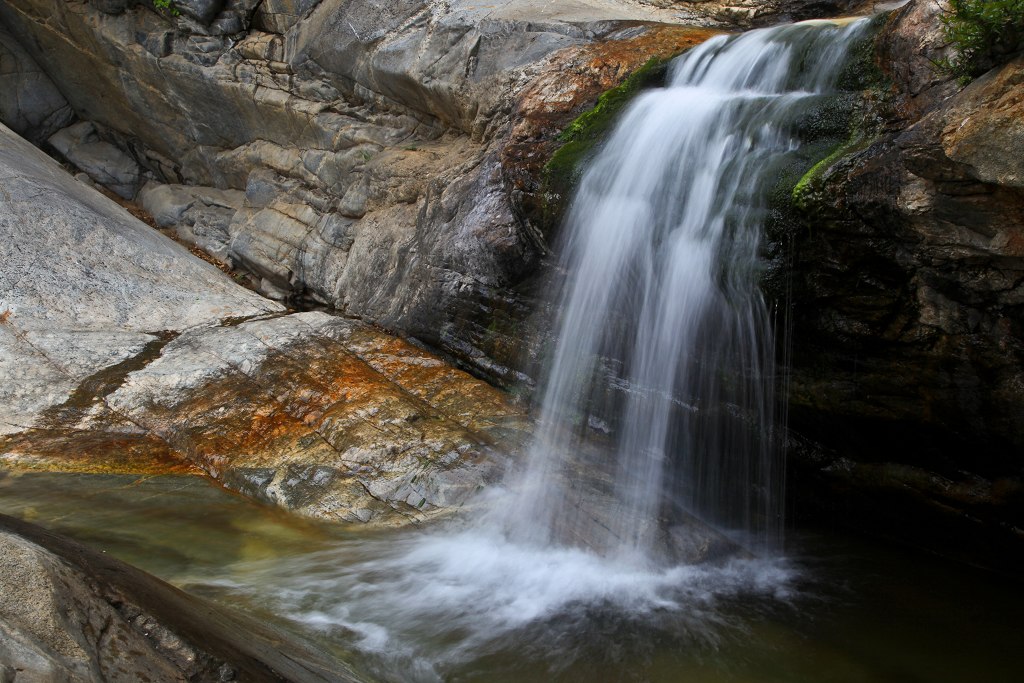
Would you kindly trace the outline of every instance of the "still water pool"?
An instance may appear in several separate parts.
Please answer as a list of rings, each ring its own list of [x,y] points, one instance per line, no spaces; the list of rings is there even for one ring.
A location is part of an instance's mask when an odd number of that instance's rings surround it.
[[[0,473],[0,510],[72,536],[187,590],[250,612],[354,664],[371,679],[389,681],[525,681],[808,682],[1010,682],[1024,680],[1024,584],[902,550],[849,537],[797,531],[790,534],[784,559],[739,560],[715,567],[652,569],[611,563],[579,551],[522,548],[465,527],[376,532],[306,521],[241,498],[196,477]]]

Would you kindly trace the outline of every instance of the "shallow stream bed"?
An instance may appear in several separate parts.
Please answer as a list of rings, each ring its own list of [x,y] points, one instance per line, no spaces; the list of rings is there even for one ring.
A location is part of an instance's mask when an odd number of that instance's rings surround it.
[[[825,683],[946,681],[1005,682],[1019,680],[1024,667],[1024,584],[918,554],[850,537],[798,531],[790,534],[784,559],[736,561],[715,567],[649,569],[619,565],[578,551],[520,548],[467,526],[379,532],[309,522],[241,498],[196,477],[0,473],[0,510],[66,534],[191,591],[253,613],[353,663],[373,678],[389,681],[640,681]]]

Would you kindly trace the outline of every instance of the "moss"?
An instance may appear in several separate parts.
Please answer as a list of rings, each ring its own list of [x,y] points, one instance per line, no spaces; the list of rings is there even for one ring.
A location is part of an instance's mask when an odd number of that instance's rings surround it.
[[[628,77],[618,86],[602,94],[593,108],[577,117],[560,135],[560,139],[565,142],[597,139],[603,137],[610,129],[616,117],[622,110],[642,89],[663,84],[667,68],[667,61],[656,58],[651,58]]]
[[[837,161],[848,154],[859,142],[857,135],[838,145],[826,156],[811,167],[794,186],[791,192],[792,203],[797,209],[806,210],[807,201],[815,189],[820,185],[820,181],[826,171]]]
[[[593,108],[581,114],[565,128],[558,138],[563,144],[556,150],[542,172],[543,215],[544,231],[548,232],[560,222],[569,198],[573,194],[588,160],[599,144],[609,133],[627,104],[643,90],[663,85],[667,70],[669,59],[655,58],[650,59],[635,71],[619,85],[602,94]]]

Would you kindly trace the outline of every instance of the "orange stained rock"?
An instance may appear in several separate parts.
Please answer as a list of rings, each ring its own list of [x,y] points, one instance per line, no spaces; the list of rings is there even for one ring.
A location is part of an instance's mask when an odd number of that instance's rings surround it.
[[[27,430],[16,434],[0,436],[0,464],[15,469],[30,469],[87,473],[122,474],[202,474],[201,470],[192,463],[178,458],[163,440],[152,434],[131,434],[102,431],[86,431],[62,428],[42,428]]]
[[[652,58],[667,59],[695,46],[720,33],[713,29],[666,25],[654,25],[642,34],[627,39],[597,42],[562,50],[553,55],[547,69],[524,91],[517,108],[517,123],[512,136],[514,141],[522,141],[540,136],[557,135],[573,118],[595,102],[599,95],[622,82],[627,76]]]

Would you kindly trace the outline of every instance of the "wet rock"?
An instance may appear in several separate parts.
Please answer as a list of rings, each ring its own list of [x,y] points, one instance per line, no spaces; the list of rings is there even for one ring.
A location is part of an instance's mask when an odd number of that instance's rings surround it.
[[[133,199],[140,185],[140,167],[133,159],[111,143],[100,139],[94,124],[86,120],[61,130],[48,138],[48,143],[70,162],[80,169],[96,182],[107,187],[126,199]]]
[[[804,213],[800,231],[793,235],[791,414],[792,426],[839,453],[825,465],[801,464],[818,473],[812,479],[844,501],[846,518],[949,554],[958,546],[978,548],[977,539],[988,539],[977,560],[994,548],[1012,546],[1024,520],[1024,507],[1019,492],[1022,473],[1020,455],[1024,442],[1024,330],[1019,323],[1024,317],[1024,194],[1019,180],[1024,147],[1018,123],[1023,62],[1019,59],[993,71],[963,89],[935,71],[910,72],[900,63],[889,66],[897,91],[874,95],[860,128],[861,139],[805,178],[807,194],[799,201]],[[931,42],[939,32],[934,3],[912,2],[894,15],[879,37],[882,55],[895,55]],[[856,501],[882,497],[892,509],[910,510],[907,526],[880,525],[878,514],[858,513]],[[954,543],[914,532],[927,518],[959,539]],[[831,467],[845,457],[850,467]],[[956,491],[975,490],[969,500]],[[927,17],[929,29],[918,30]]]
[[[4,95],[0,100],[0,122],[37,145],[73,120],[74,114],[64,97],[50,79],[38,66],[28,52],[19,46],[12,35],[0,28],[0,90]]]
[[[0,610],[0,669],[10,680],[197,681],[251,680],[256,681],[350,681],[359,680],[343,663],[331,661],[319,653],[288,641],[283,635],[242,616],[182,592],[130,566],[20,520],[0,515],[0,591],[4,596]]]
[[[525,439],[529,425],[499,392],[410,345],[357,323],[320,313],[306,313],[183,334],[164,347],[159,358],[129,376],[104,402],[111,412],[159,436],[175,450],[230,487],[308,516],[357,522],[402,523],[456,508],[497,475],[499,462],[488,453],[487,444]]]

